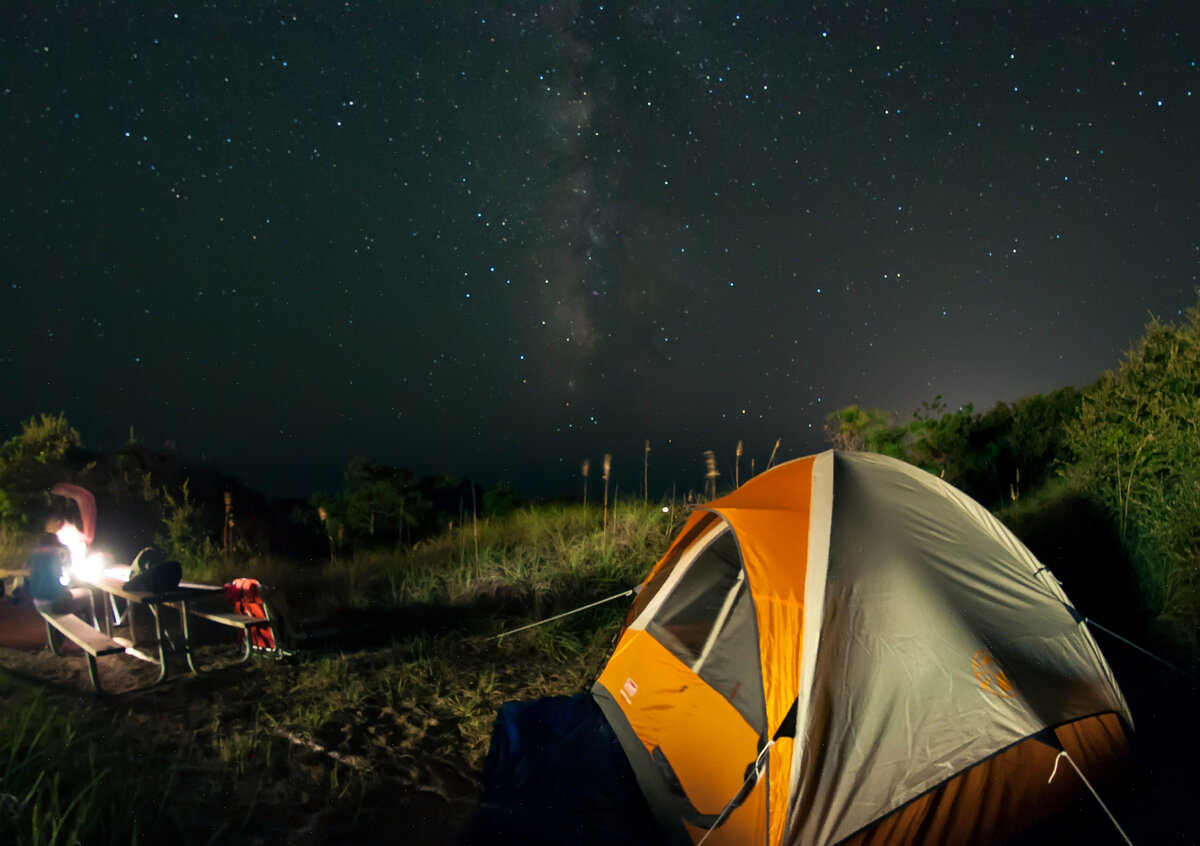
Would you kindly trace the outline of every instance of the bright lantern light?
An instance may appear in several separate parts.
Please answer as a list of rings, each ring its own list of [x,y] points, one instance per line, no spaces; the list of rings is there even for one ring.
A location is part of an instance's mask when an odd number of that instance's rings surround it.
[[[88,582],[93,582],[101,576],[106,568],[111,562],[111,556],[101,552],[91,552],[85,558],[73,560],[70,569],[71,576],[77,581]]]
[[[70,568],[73,572],[76,567],[83,566],[88,556],[88,541],[78,528],[68,521],[64,521],[56,533],[58,540],[69,550],[71,562]]]

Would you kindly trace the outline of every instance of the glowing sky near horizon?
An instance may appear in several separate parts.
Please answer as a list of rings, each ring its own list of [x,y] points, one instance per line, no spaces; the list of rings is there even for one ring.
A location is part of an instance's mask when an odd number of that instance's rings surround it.
[[[1200,27],[1190,4],[1012,5],[955,4],[657,4],[246,4],[137,11],[125,5],[12,4],[0,38],[0,417],[7,437],[32,413],[64,411],[90,447],[114,449],[129,435],[216,465],[273,494],[334,487],[348,458],[362,453],[424,473],[456,472],[488,485],[503,477],[530,494],[576,490],[580,459],[612,453],[618,488],[639,490],[643,440],[651,439],[651,492],[702,486],[704,450],[713,449],[728,475],[737,439],[762,466],[778,437],[784,458],[821,450],[824,415],[851,402],[907,414],[936,395],[980,408],[1069,384],[1082,387],[1119,361],[1152,313],[1171,319],[1196,302]]]

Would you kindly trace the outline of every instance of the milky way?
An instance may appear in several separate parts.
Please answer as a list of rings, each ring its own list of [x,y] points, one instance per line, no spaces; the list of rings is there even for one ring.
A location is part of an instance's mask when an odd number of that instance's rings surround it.
[[[1069,384],[1084,386],[1118,362],[1151,313],[1172,319],[1196,301],[1199,30],[1190,4],[1116,4],[1089,11],[1040,3],[812,6],[660,3],[497,6],[435,3],[156,9],[13,3],[0,30],[0,411],[9,435],[32,413],[64,410],[90,446],[113,449],[129,435],[208,461],[276,494],[332,487],[352,454],[493,483],[503,477],[530,493],[575,490],[580,460],[612,453],[618,486],[639,489],[643,440],[652,441],[651,492],[702,486],[706,449],[727,465],[740,438],[761,467],[778,437],[784,458],[821,449],[824,415],[851,402],[908,413],[936,395],[980,408]]]

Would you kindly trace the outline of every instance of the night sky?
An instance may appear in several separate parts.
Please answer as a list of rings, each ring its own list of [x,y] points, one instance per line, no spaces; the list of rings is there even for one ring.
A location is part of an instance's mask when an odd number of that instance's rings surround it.
[[[952,408],[971,401],[977,410],[1066,385],[1084,386],[1118,363],[1153,313],[1172,320],[1194,303],[1200,245],[1200,28],[1194,3],[1067,3],[651,3],[469,4],[441,2],[180,5],[4,3],[0,54],[0,436],[11,437],[31,414],[63,411],[91,448],[116,449],[129,437],[211,463],[274,495],[336,488],[347,459],[361,453],[426,474],[452,472],[488,485],[505,478],[527,494],[577,491],[580,460],[589,456],[596,488],[602,454],[612,452],[618,489],[640,489],[643,441],[651,439],[651,494],[703,487],[703,450],[715,450],[725,479],[739,438],[761,469],[778,437],[784,458],[824,449],[824,416],[850,402],[908,413],[939,393]]]

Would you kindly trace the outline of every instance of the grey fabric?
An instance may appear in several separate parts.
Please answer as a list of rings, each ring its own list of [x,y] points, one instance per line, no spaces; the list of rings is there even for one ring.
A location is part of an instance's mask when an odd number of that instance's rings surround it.
[[[739,589],[733,607],[718,637],[717,644],[700,669],[699,676],[729,701],[761,737],[767,733],[765,706],[763,690],[757,626],[753,602],[744,581]]]
[[[1047,727],[1109,710],[1129,721],[1128,708],[1092,638],[1074,616],[1061,591],[1025,548],[984,509],[935,477],[897,461],[863,453],[835,453],[833,513],[824,615],[797,790],[789,807],[788,843],[834,844],[983,759]]]

